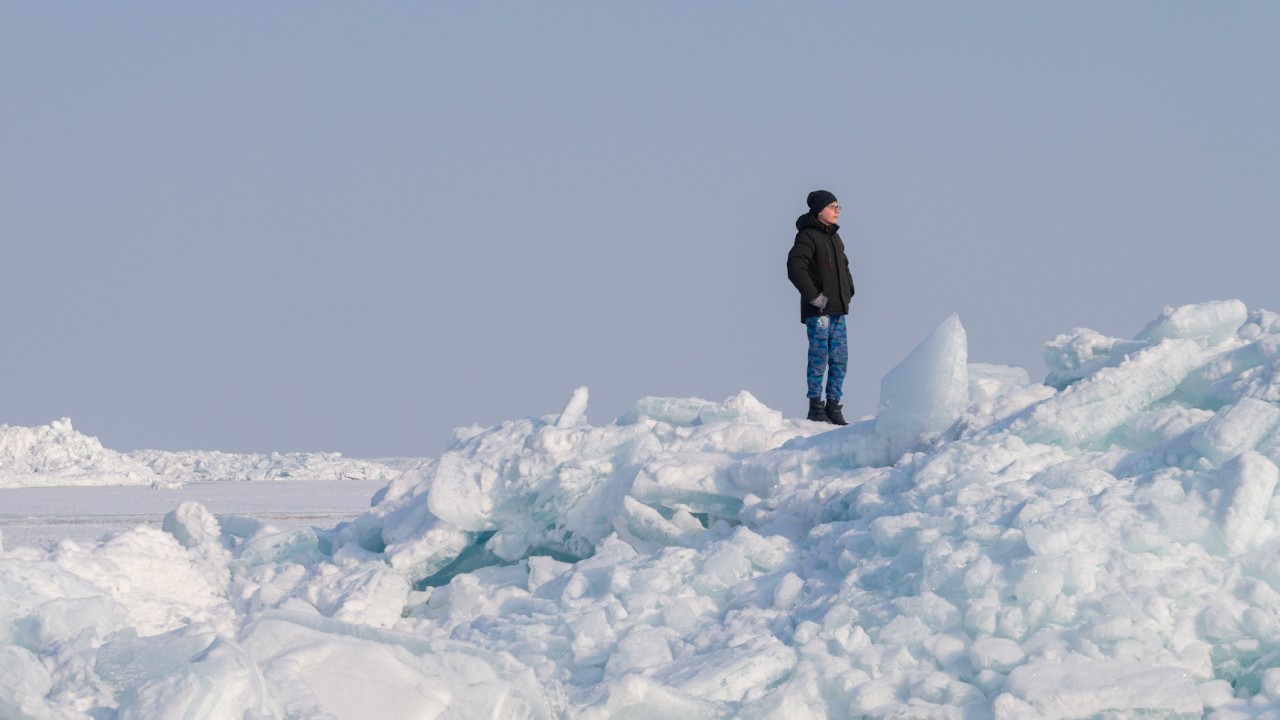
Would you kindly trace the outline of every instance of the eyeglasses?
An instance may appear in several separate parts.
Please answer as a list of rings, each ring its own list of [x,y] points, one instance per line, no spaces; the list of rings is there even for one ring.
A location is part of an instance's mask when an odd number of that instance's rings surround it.
[[[833,209],[838,212],[842,210],[842,206],[838,204],[832,204],[826,207]]]

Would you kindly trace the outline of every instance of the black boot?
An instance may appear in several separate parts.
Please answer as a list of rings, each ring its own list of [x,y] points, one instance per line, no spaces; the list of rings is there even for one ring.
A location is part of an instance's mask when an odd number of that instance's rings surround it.
[[[811,421],[827,422],[828,418],[824,401],[821,397],[817,398],[809,398],[809,407],[807,419]]]
[[[833,424],[843,426],[848,424],[842,414],[842,405],[831,402],[826,402],[825,409],[826,420]]]

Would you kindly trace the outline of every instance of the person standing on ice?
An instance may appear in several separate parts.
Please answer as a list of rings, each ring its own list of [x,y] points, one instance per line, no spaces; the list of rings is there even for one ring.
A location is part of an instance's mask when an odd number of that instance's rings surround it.
[[[843,242],[838,233],[838,222],[841,208],[834,194],[825,190],[815,190],[807,196],[808,211],[796,220],[797,235],[787,258],[788,277],[801,296],[801,320],[807,327],[808,345],[807,393],[809,403],[807,419],[847,425],[842,413],[842,387],[848,360],[846,322],[854,287]]]

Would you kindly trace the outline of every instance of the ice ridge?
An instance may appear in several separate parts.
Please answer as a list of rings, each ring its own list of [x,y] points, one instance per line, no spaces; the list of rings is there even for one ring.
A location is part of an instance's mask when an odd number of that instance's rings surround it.
[[[1046,344],[1049,378],[1036,384],[1019,368],[969,363],[960,319],[946,320],[882,382],[879,415],[839,428],[788,418],[744,392],[724,401],[648,397],[608,426],[586,422],[587,390],[576,390],[561,413],[457,431],[444,454],[401,471],[379,492],[368,512],[335,528],[284,531],[185,505],[170,515],[163,531],[141,527],[91,547],[19,548],[0,553],[0,717],[222,717],[645,718],[1265,718],[1280,709],[1280,316],[1232,301],[1170,308],[1129,341],[1079,329]]]

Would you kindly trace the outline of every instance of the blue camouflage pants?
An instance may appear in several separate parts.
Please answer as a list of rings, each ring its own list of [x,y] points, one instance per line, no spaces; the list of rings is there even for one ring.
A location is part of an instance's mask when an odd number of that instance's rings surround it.
[[[811,317],[805,320],[808,339],[807,398],[822,398],[824,375],[826,382],[826,397],[828,402],[839,404],[842,398],[842,388],[848,361],[848,351],[845,315]]]

